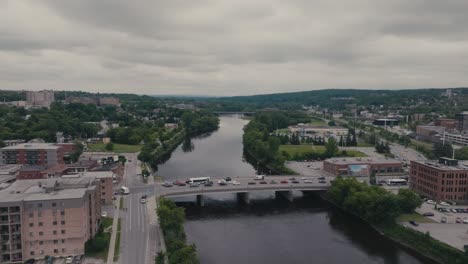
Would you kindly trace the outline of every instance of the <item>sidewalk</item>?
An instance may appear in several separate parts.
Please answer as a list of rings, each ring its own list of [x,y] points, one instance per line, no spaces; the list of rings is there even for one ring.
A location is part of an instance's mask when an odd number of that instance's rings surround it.
[[[159,222],[156,210],[157,208],[157,203],[156,201],[157,197],[157,193],[154,197],[150,197],[147,201],[147,207],[149,226],[150,238],[147,244],[148,248],[147,249],[146,263],[153,264],[158,252],[166,252],[165,242],[162,234],[162,230],[160,229]],[[154,179],[151,175],[148,178],[148,184],[154,185]],[[168,263],[167,256],[166,257],[165,262]]]
[[[116,240],[117,231],[118,227],[119,211],[119,203],[120,199],[116,199],[114,202],[114,208],[117,208],[114,212],[113,220],[112,231],[108,253],[107,260],[107,264],[113,264],[114,262],[114,256]]]

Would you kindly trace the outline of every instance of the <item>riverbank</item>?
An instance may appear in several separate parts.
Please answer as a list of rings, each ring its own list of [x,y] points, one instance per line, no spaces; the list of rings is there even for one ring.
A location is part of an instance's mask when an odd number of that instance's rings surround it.
[[[369,222],[353,212],[347,210],[336,204],[328,198],[326,192],[319,195],[321,199],[327,202],[334,207],[347,214],[365,223],[385,238],[388,239],[409,250],[416,253],[431,262],[443,264],[450,263],[459,264],[468,263],[468,256],[465,256],[463,252],[444,243],[433,238],[427,233],[422,233],[405,227],[397,223],[391,223],[376,225]]]

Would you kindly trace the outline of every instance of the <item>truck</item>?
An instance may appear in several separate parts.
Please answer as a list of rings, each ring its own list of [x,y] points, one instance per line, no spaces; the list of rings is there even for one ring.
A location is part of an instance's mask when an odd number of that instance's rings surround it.
[[[125,195],[129,194],[129,188],[125,186],[122,186],[120,189],[121,193],[124,195]]]

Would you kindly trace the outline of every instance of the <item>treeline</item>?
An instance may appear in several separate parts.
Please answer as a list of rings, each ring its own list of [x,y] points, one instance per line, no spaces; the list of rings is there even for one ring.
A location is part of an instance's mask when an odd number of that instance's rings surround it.
[[[181,117],[182,123],[188,135],[198,135],[203,133],[210,132],[216,130],[219,126],[219,118],[210,112],[204,111],[186,111]]]
[[[309,119],[305,114],[297,112],[286,112],[272,111],[270,112],[258,112],[253,118],[244,128],[243,141],[244,149],[260,163],[265,166],[269,167],[278,172],[289,172],[284,166],[285,157],[279,153],[280,139],[272,134],[273,131],[277,129],[285,128],[289,125],[308,122]]]
[[[359,182],[354,178],[344,178],[338,177],[327,191],[327,198],[333,203],[339,207],[373,224],[394,223],[398,216],[403,213],[411,213],[422,204],[422,200],[418,194],[408,189],[400,189],[397,195],[393,194],[378,186],[370,186],[364,183]]]
[[[183,225],[185,218],[185,213],[183,208],[177,207],[175,203],[171,201],[163,198],[159,200],[159,205],[157,209],[157,213],[159,217],[160,225],[163,232],[166,246],[169,263],[186,264],[196,264],[200,263],[196,252],[196,248],[194,244],[188,245]],[[160,254],[156,259],[156,264],[162,264],[163,262],[162,254]]]

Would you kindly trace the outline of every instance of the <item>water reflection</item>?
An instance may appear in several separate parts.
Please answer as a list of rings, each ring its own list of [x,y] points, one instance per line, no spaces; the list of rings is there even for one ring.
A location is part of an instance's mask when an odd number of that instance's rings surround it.
[[[183,142],[182,147],[183,152],[192,152],[195,148],[194,144],[192,143],[191,138],[185,138]]]

